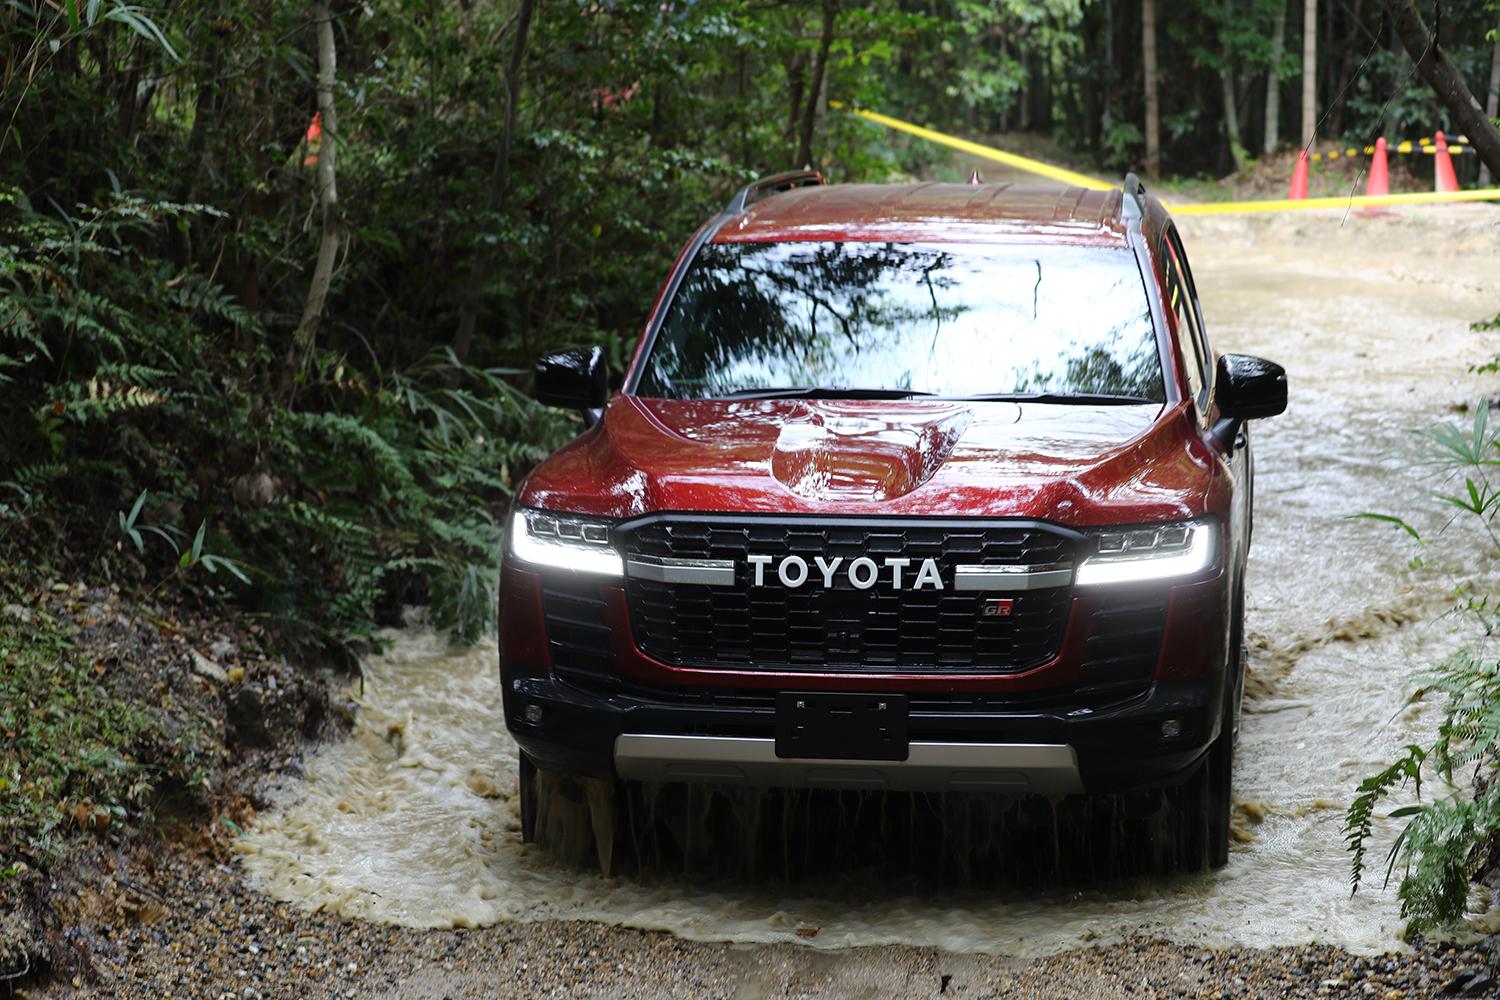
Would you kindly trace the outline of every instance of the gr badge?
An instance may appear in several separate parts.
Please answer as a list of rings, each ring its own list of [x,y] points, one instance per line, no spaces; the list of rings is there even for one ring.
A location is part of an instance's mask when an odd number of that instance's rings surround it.
[[[1014,599],[987,599],[982,602],[981,615],[985,617],[1010,617],[1013,611]]]

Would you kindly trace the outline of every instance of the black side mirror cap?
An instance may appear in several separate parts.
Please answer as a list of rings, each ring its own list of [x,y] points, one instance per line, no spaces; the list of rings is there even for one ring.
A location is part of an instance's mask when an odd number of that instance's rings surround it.
[[[1216,401],[1221,417],[1239,421],[1275,416],[1283,413],[1287,406],[1287,383],[1285,371],[1281,366],[1257,357],[1233,354],[1226,354],[1219,357],[1215,390]]]
[[[608,371],[602,347],[593,346],[555,351],[542,356],[537,360],[534,372],[534,397],[545,405],[568,409],[591,410],[601,409],[609,398]]]

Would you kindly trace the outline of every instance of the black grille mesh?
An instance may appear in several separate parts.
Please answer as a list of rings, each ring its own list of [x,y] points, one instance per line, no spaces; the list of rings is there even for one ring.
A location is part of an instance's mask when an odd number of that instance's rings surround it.
[[[562,678],[592,686],[612,684],[618,677],[610,644],[610,631],[605,619],[605,605],[598,583],[561,578],[544,578],[542,590],[543,613],[554,671]]]
[[[623,529],[618,536],[625,555],[733,560],[737,578],[734,587],[667,584],[632,578],[627,581],[628,603],[637,644],[650,655],[674,665],[742,668],[946,671],[1021,671],[1055,657],[1071,605],[1069,587],[992,595],[952,590],[954,567],[960,564],[1037,565],[1073,562],[1074,538],[1042,526],[996,526],[992,524],[774,519],[731,521],[686,519],[654,519]],[[904,590],[891,589],[885,568],[875,588],[855,589],[844,572],[835,573],[833,588],[825,588],[813,557],[844,559],[902,557],[910,559]],[[762,586],[754,586],[746,558],[750,553],[774,557],[800,555],[812,566],[808,582],[799,588],[785,588],[769,567]],[[946,586],[943,591],[908,589],[917,567],[928,557],[937,561]],[[1001,595],[1015,601],[1009,617],[981,615],[982,601]]]
[[[1090,618],[1081,670],[1083,684],[1092,689],[1120,690],[1130,688],[1143,688],[1152,682],[1160,652],[1168,605],[1166,592],[1161,592],[1132,600],[1114,603],[1094,611]]]

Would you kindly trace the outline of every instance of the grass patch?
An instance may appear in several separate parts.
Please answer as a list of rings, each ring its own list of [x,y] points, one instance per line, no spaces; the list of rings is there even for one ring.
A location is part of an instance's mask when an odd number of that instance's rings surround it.
[[[202,776],[199,734],[158,707],[147,705],[151,691],[133,690],[123,697],[88,657],[79,655],[75,627],[39,607],[25,608],[12,604],[0,609],[0,878],[24,855],[30,862],[44,866],[56,861],[69,828],[103,831],[132,819],[148,818],[162,788],[195,784]]]

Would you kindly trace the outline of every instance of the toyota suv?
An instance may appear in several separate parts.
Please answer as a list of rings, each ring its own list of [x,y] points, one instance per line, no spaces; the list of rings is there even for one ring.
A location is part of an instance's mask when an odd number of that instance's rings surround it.
[[[799,171],[750,184],[690,239],[667,280],[617,392],[597,347],[545,355],[534,373],[538,400],[583,411],[588,430],[533,470],[516,497],[502,566],[500,660],[506,721],[519,747],[523,836],[536,836],[538,770],[614,780],[1062,796],[1177,786],[1204,865],[1227,861],[1231,763],[1244,684],[1244,574],[1251,535],[1252,457],[1245,421],[1285,410],[1283,369],[1258,358],[1211,351],[1184,247],[1167,212],[1132,175],[1121,190],[1048,189],[989,184],[826,185],[817,173]]]

